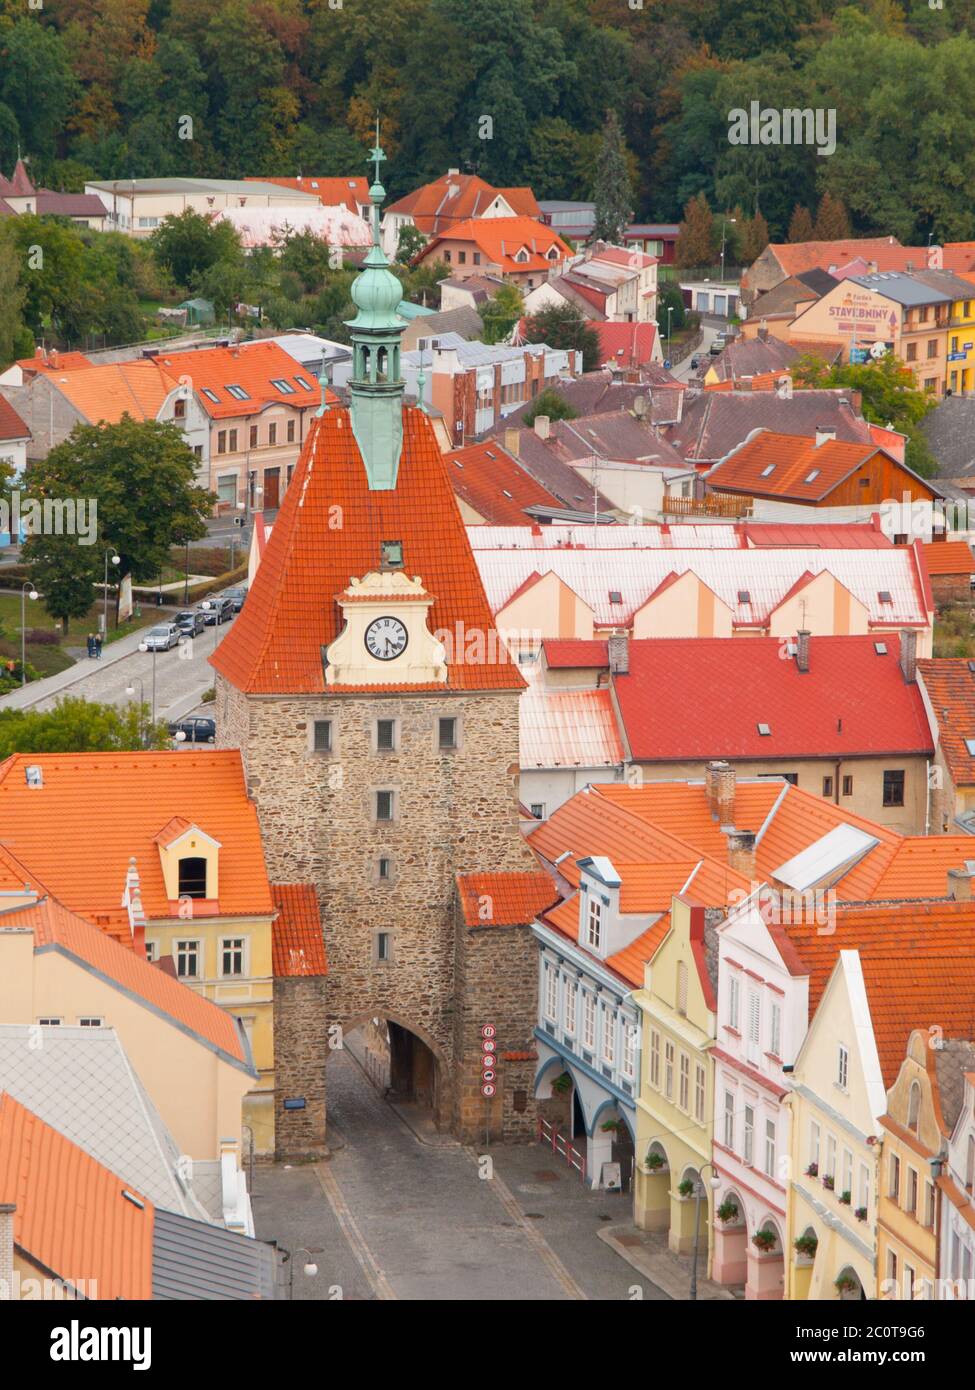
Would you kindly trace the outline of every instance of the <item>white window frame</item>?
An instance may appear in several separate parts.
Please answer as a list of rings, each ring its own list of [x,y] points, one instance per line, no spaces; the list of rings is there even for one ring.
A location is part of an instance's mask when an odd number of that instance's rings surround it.
[[[837,1084],[840,1089],[844,1091],[848,1090],[849,1068],[849,1051],[845,1044],[839,1042],[838,1046],[837,1063]]]
[[[861,1162],[858,1169],[858,1194],[857,1207],[869,1210],[870,1192],[870,1171],[868,1165]]]
[[[679,1079],[678,1106],[686,1113],[690,1114],[690,1059],[687,1053],[682,1050],[679,1055],[679,1066],[678,1075]]]
[[[744,1108],[744,1121],[743,1162],[749,1166],[753,1164],[754,1141],[754,1126],[755,1112],[753,1106],[746,1104]]]
[[[726,1090],[724,1094],[724,1139],[725,1147],[734,1152],[735,1148],[736,1108],[736,1097],[734,1092]]]
[[[631,1080],[635,1076],[636,1056],[636,1043],[637,1025],[630,1020],[622,1019],[622,1043],[620,1069],[622,1075]]]
[[[650,1086],[656,1090],[660,1091],[661,1045],[660,1032],[652,1029],[650,1033],[650,1069],[649,1076]]]
[[[781,1057],[781,1030],[782,1012],[781,1005],[778,1000],[772,999],[770,1013],[770,1044],[769,1049],[771,1054],[776,1057]]]
[[[248,938],[244,936],[227,936],[220,938],[218,943],[219,955],[219,975],[221,979],[243,979],[248,975],[248,967],[247,954]],[[229,948],[235,952],[239,948],[241,969],[234,972],[227,972],[224,967],[224,954]],[[239,947],[230,945],[232,943],[239,943]]]
[[[103,1016],[86,1015],[78,1017],[77,1026],[81,1027],[100,1028],[105,1026]]]
[[[594,994],[588,990],[583,990],[583,1046],[594,1053],[596,1047],[597,1019],[596,1000]]]
[[[593,894],[589,894],[586,915],[587,928],[586,933],[586,944],[590,948],[598,951],[601,947],[602,904],[599,899]]]
[[[699,1123],[703,1123],[705,1118],[706,1096],[706,1079],[705,1068],[699,1063],[695,1063],[694,1090],[694,1117]]]
[[[774,1178],[776,1169],[777,1143],[777,1132],[775,1119],[767,1116],[765,1124],[765,1173]]]
[[[178,980],[200,980],[203,976],[200,968],[203,964],[203,943],[200,939],[183,938],[173,941],[172,952]],[[197,969],[192,973],[181,974],[179,967],[181,948],[192,948],[195,954]]]
[[[728,1026],[737,1031],[739,1026],[740,982],[736,974],[731,974],[729,982]]]
[[[674,1090],[675,1055],[676,1051],[673,1041],[665,1038],[664,1053],[664,1094],[667,1100],[673,1100]]]
[[[617,1019],[614,1013],[611,1009],[604,1006],[602,1013],[602,1054],[604,1062],[611,1066],[615,1064],[616,1056],[616,1042],[615,1035]]]
[[[553,965],[546,961],[545,966],[546,975],[545,1008],[545,1015],[551,1022],[558,1023],[558,973]]]
[[[578,994],[578,981],[567,977],[564,984],[563,997],[563,1025],[564,1031],[572,1035],[576,1034]]]

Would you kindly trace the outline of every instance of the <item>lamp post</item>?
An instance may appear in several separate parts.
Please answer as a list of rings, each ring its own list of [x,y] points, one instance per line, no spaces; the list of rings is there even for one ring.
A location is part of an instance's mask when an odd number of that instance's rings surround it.
[[[306,1277],[313,1278],[318,1274],[318,1265],[310,1257],[324,1252],[321,1248],[310,1248],[300,1247],[294,1253],[282,1247],[278,1246],[283,1258],[282,1263],[289,1265],[288,1298],[293,1300],[294,1280],[294,1267],[293,1254],[298,1255],[304,1254],[309,1257],[303,1266],[303,1272]]]
[[[157,650],[155,644],[150,648],[147,642],[143,642],[139,644],[140,652],[152,651],[152,684],[151,689],[152,693],[151,704],[151,725],[155,724],[156,694],[156,658]]]
[[[721,262],[721,283],[724,283],[725,254],[726,244],[726,229],[729,224],[733,225],[737,223],[737,218],[727,218],[722,220]]]
[[[667,339],[668,349],[667,354],[668,360],[672,361],[671,350],[671,336],[672,322],[673,306],[667,306],[668,321],[667,330]]]
[[[104,552],[105,564],[104,591],[103,598],[104,602],[103,621],[103,640],[107,640],[108,632],[108,583],[109,563],[111,559],[111,564],[116,566],[120,564],[120,557],[111,547]]]
[[[138,683],[140,690],[139,715],[139,732],[140,740],[145,748],[147,740],[147,731],[142,728],[143,713],[144,707],[144,683],[141,677],[130,677],[130,682],[126,689],[126,693],[130,696],[134,695],[135,691],[135,683]]]
[[[22,688],[26,683],[26,636],[25,599],[28,594],[32,601],[38,599],[38,593],[30,581],[25,581],[22,586],[21,603],[21,616],[22,658],[21,663],[22,669],[21,680]]]
[[[189,541],[187,540],[185,545],[184,568],[184,607],[188,605],[188,569],[189,547]]]
[[[699,1246],[701,1197],[705,1195],[705,1190],[701,1177],[704,1168],[711,1168],[713,1176],[709,1180],[709,1185],[716,1190],[720,1185],[720,1180],[714,1172],[712,1161],[707,1161],[700,1166],[695,1184],[695,1225],[690,1290],[689,1296],[691,1301],[697,1301],[697,1267]]]

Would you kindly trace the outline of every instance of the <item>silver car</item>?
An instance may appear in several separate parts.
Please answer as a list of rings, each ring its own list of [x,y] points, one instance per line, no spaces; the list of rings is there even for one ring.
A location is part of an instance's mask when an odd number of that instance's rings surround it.
[[[143,643],[147,650],[168,650],[178,645],[183,635],[176,623],[164,623],[152,627],[144,638]]]

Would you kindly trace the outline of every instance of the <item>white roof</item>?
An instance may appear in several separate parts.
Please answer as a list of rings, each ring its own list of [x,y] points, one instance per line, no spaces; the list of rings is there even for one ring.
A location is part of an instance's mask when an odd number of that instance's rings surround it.
[[[865,606],[871,624],[925,626],[928,622],[913,550],[909,547],[870,550],[789,548],[780,550],[684,549],[656,550],[612,547],[610,541],[638,528],[610,527],[594,529],[586,527],[586,549],[535,548],[490,550],[475,545],[473,552],[492,612],[497,614],[532,574],[554,573],[590,607],[599,626],[629,625],[635,613],[669,576],[693,572],[730,608],[734,622],[743,626],[763,626],[795,584],[807,573],[815,576],[827,570]],[[609,603],[610,590],[621,594],[621,603]],[[889,593],[891,602],[880,602],[879,594]],[[741,593],[748,593],[748,603],[738,601]]]
[[[605,856],[589,856],[586,866],[587,870],[608,886],[620,886],[621,880],[611,861]]]
[[[331,246],[364,247],[371,243],[371,233],[368,225],[362,218],[343,207],[324,207],[316,200],[312,207],[249,207],[224,209],[216,214],[214,221],[227,221],[238,231],[244,248],[269,246],[278,240],[287,228],[297,232],[310,231]]]
[[[472,525],[467,527],[472,550],[548,550],[580,545],[593,549],[658,549],[707,548],[738,549],[743,547],[734,524],[716,522],[708,524],[681,523],[665,528],[657,525],[605,526],[552,524],[541,528],[541,535],[533,534],[529,527]],[[494,442],[503,446],[503,435],[499,435]]]
[[[773,871],[772,877],[789,888],[802,891],[837,880],[847,870],[880,842],[877,838],[847,823],[835,827],[811,845]]]

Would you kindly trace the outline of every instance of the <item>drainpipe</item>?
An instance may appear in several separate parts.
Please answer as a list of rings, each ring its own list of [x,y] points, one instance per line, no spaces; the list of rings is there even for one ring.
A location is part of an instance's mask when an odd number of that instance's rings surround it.
[[[931,799],[930,794],[931,790],[930,767],[931,769],[930,759],[926,759],[926,798],[925,821],[925,830],[924,832],[926,836],[930,833],[929,829],[930,823],[930,803]]]
[[[834,802],[838,807],[840,803],[840,779],[841,761],[839,760],[835,763],[834,782]]]

